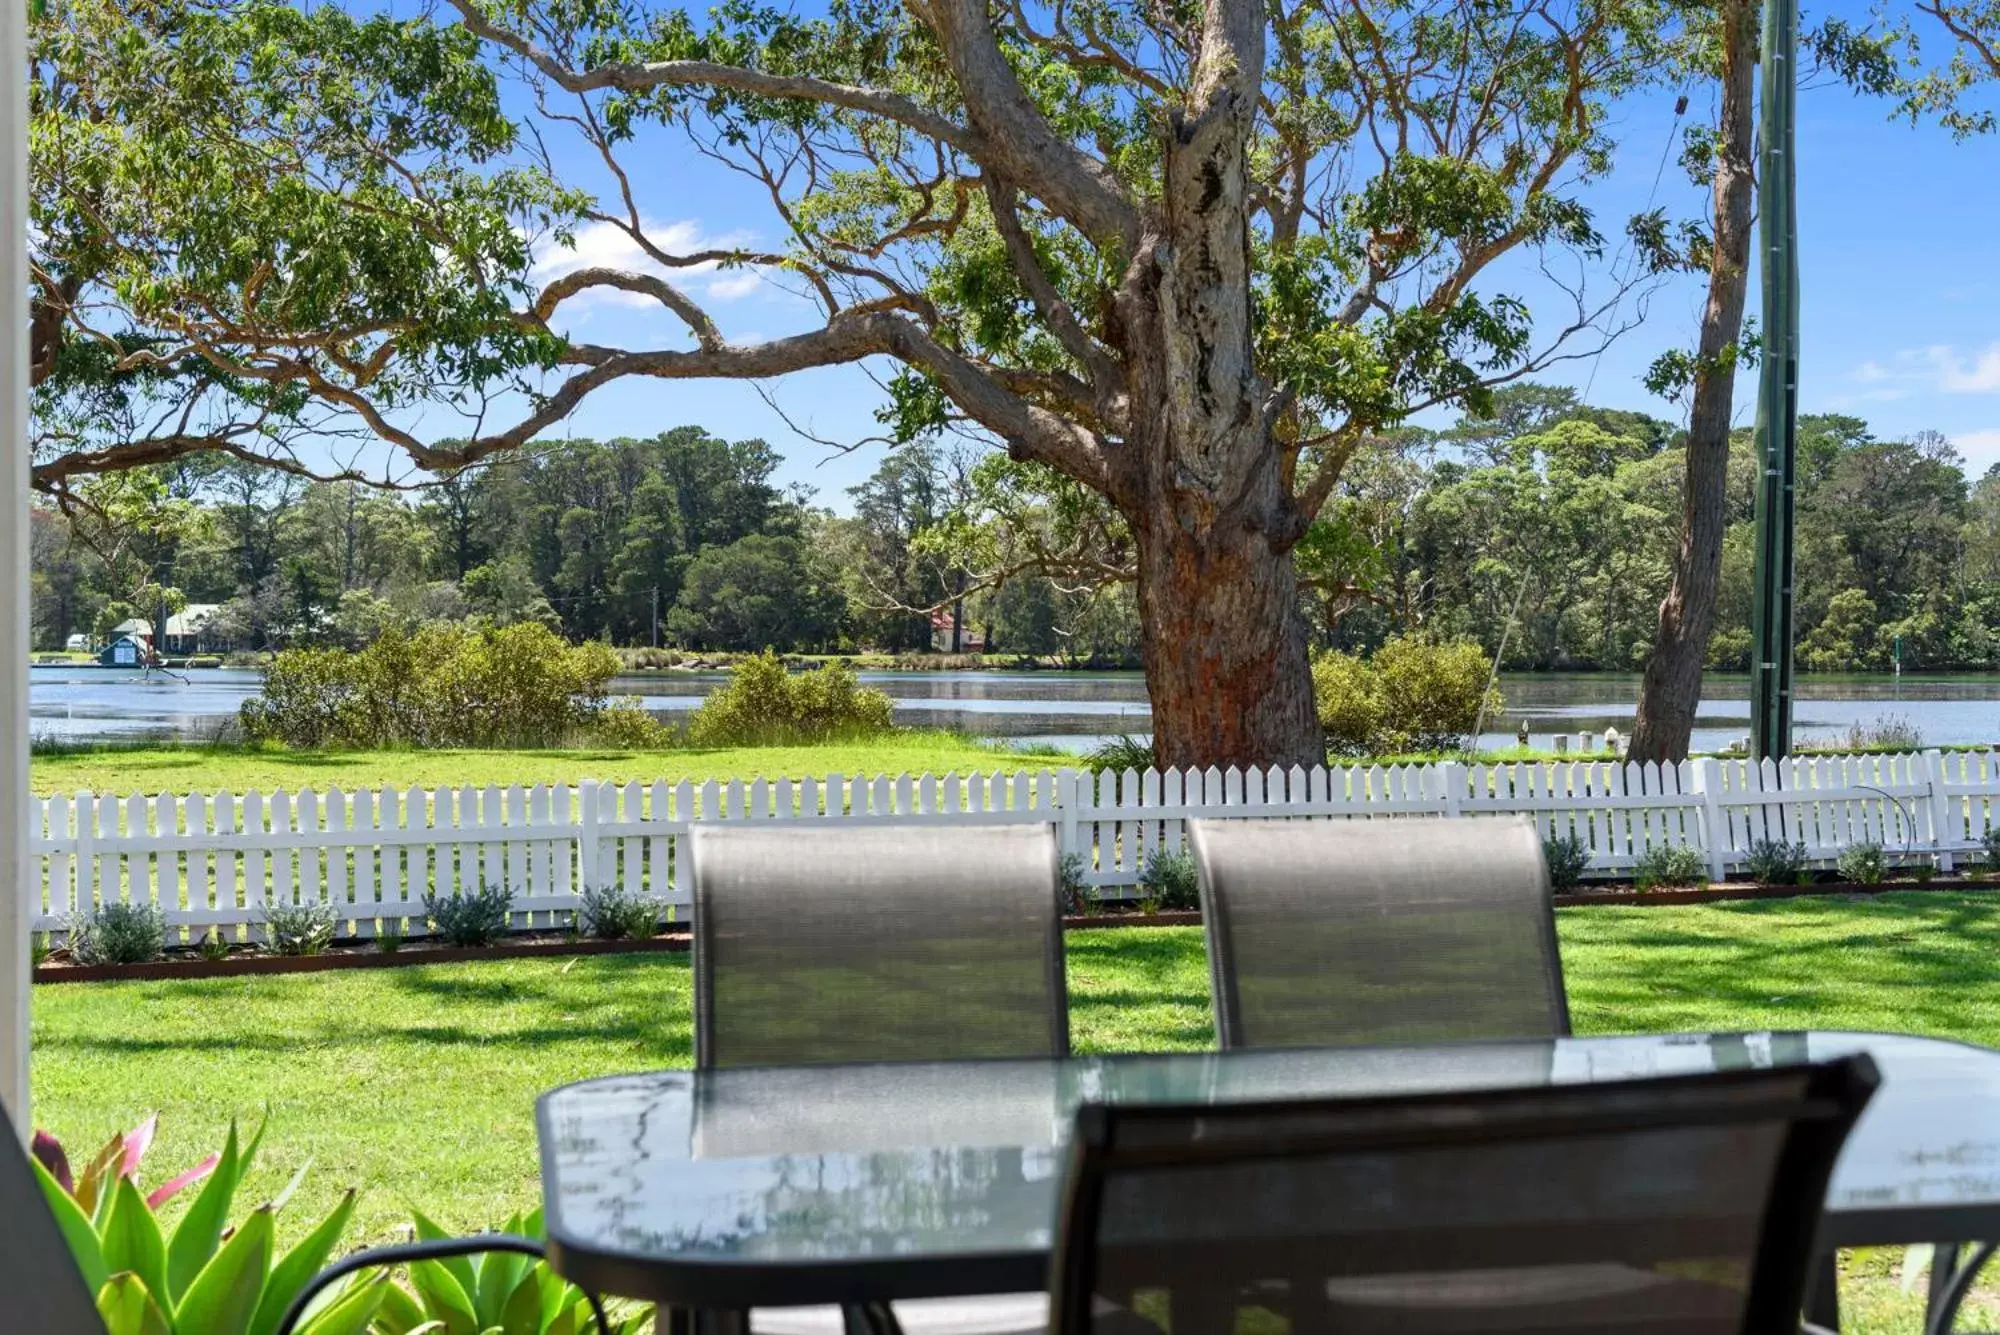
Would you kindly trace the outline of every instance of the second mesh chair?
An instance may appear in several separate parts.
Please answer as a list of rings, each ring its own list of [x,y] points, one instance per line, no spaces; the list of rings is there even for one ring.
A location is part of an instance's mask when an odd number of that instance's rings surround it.
[[[1446,819],[1425,818],[1360,821],[1257,819],[1191,821],[1188,838],[1198,864],[1219,1037],[1223,1048],[1442,1042],[1563,1035],[1569,1025],[1547,873],[1537,833],[1525,818]]]
[[[1772,1335],[1797,1329],[1807,1266],[1833,1160],[1877,1083],[1873,1063],[1861,1056],[1829,1064],[1603,1084],[1340,1102],[1152,1107],[1089,1106],[1079,1111],[1052,1275],[1055,1329],[1065,1335],[1219,1335],[1250,1329],[1301,1335],[1548,1335],[1561,1331],[1673,1335]],[[1098,1293],[1124,1306],[1108,1313]]]
[[[1059,892],[1060,864],[1053,830],[1045,824],[935,829],[872,827],[845,829],[749,822],[698,826],[693,834],[695,1064],[702,1069],[850,1062],[1062,1057],[1069,1049]],[[908,1331],[974,1335],[1041,1330],[1046,1323],[1046,1296],[1030,1295],[895,1304],[895,1316]],[[841,1313],[830,1308],[778,1309],[754,1312],[752,1329],[774,1335],[817,1335],[842,1329]]]

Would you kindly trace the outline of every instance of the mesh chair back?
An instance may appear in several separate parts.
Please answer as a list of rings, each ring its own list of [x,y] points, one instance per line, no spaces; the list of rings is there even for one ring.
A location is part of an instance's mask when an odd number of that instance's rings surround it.
[[[1225,1335],[1232,1331],[1406,1335],[1576,1331],[1700,1335],[1796,1330],[1817,1221],[1835,1156],[1877,1081],[1866,1056],[1823,1065],[1616,1083],[1365,1101],[1185,1107],[1090,1106],[1079,1111],[1051,1284],[1058,1331]]]
[[[692,835],[697,1066],[702,1068],[1067,1055],[1068,1032],[1059,899],[1059,863],[1054,833],[1046,824],[958,828],[866,827],[848,830],[746,823],[698,826]]]
[[[1301,820],[1261,819],[1191,821],[1187,830],[1199,872],[1220,1043],[1223,1048],[1408,1043],[1557,1036],[1570,1031],[1548,877],[1538,835],[1526,819]]]
[[[34,1332],[38,1335],[104,1335],[105,1328],[82,1274],[64,1240],[4,1109],[0,1109],[0,1182],[0,1330]]]

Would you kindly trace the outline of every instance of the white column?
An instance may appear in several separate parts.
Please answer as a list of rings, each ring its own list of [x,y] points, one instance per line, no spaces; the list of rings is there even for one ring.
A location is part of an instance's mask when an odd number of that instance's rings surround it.
[[[28,218],[25,2],[0,3],[0,461],[0,644],[0,1100],[17,1130],[25,1136],[30,1128],[28,1097],[30,864],[27,850],[28,774],[28,680],[29,628],[27,246]]]

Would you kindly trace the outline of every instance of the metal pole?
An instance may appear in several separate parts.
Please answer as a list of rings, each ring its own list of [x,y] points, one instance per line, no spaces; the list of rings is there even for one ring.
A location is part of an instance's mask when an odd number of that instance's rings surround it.
[[[1757,495],[1751,704],[1753,748],[1759,757],[1782,758],[1791,745],[1794,545],[1793,541],[1798,339],[1795,131],[1797,0],[1766,0],[1761,38],[1758,185],[1763,345],[1757,408],[1756,441],[1760,471]]]
[[[19,1134],[29,1134],[29,925],[33,909],[28,844],[29,772],[28,735],[29,587],[28,280],[27,65],[26,2],[0,3],[0,316],[0,474],[0,657],[0,1100]]]

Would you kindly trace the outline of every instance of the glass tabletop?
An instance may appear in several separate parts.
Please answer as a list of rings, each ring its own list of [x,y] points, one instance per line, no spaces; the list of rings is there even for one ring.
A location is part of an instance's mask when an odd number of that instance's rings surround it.
[[[1044,1281],[1066,1135],[1082,1102],[1211,1102],[1397,1094],[1626,1079],[1820,1060],[1867,1051],[1881,1068],[1883,1085],[1844,1149],[1829,1193],[1825,1242],[1839,1247],[2000,1236],[2000,1053],[1942,1040],[1849,1032],[1632,1036],[1402,1048],[1278,1050],[696,1072],[681,1070],[589,1080],[545,1094],[538,1107],[546,1220],[557,1268],[604,1291],[704,1307],[1038,1289]]]

